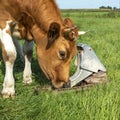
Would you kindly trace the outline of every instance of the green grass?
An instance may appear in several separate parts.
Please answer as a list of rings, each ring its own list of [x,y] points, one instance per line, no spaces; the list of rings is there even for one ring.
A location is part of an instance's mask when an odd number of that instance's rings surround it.
[[[120,32],[119,34],[120,28],[120,17],[105,17],[110,13],[106,12],[102,13],[103,12],[84,12],[80,13],[79,11],[73,12],[68,11],[70,13],[64,12],[62,13],[63,17],[70,17],[79,28],[81,30],[90,30],[87,34],[79,38],[78,42],[85,43],[91,46],[95,51],[97,55],[100,59],[107,69],[108,78],[111,82],[93,87],[87,90],[75,91],[68,91],[60,93],[53,92],[41,90],[38,95],[34,95],[34,88],[36,85],[43,86],[51,84],[44,76],[38,65],[35,54],[32,62],[33,76],[33,84],[29,86],[23,85],[22,80],[23,65],[20,63],[19,59],[17,59],[14,70],[16,81],[16,99],[4,99],[0,96],[0,120],[120,120]],[[4,76],[4,64],[0,57],[0,90],[2,90],[2,84]],[[71,75],[73,72],[74,67],[71,67]]]

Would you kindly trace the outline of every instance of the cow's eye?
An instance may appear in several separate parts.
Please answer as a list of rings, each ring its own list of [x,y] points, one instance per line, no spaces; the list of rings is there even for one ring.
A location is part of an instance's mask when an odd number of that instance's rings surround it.
[[[60,50],[59,53],[59,58],[64,60],[66,57],[66,51]]]

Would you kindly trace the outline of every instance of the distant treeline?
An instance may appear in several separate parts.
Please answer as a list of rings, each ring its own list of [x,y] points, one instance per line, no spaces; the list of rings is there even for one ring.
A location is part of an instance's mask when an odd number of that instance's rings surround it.
[[[120,9],[112,9],[105,7],[107,8],[104,7],[99,8],[101,9],[61,9],[62,12],[70,11],[74,12],[79,11],[83,12],[81,11],[86,12],[108,12],[112,11],[115,12],[113,11],[118,12],[120,12]]]
[[[102,6],[98,8],[101,9],[105,9],[114,10],[118,10],[120,9],[116,7],[106,6]]]

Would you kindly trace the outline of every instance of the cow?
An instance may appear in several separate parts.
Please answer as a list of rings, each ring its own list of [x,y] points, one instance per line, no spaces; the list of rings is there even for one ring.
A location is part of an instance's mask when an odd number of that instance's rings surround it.
[[[13,97],[15,94],[15,82],[13,74],[13,69],[15,60],[17,55],[16,48],[20,48],[20,47],[18,43],[17,45],[16,39],[22,38],[25,41],[23,47],[23,52],[21,49],[17,50],[22,53],[21,56],[24,56],[25,68],[24,66],[23,77],[23,82],[26,84],[31,84],[32,82],[32,78],[31,61],[33,49],[33,41],[36,45],[36,51],[38,62],[42,70],[47,78],[50,79],[54,88],[60,88],[64,86],[69,80],[70,63],[72,59],[76,52],[76,40],[78,36],[78,29],[74,24],[69,18],[63,19],[65,20],[62,19],[60,11],[57,5],[55,0],[0,0],[0,45],[2,50],[2,54],[5,65],[5,75],[3,84],[2,95],[4,98]]]

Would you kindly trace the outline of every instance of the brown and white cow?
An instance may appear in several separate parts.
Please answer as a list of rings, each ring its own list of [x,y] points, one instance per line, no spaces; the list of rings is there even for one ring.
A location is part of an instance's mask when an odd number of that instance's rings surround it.
[[[78,30],[70,19],[65,19],[64,21],[61,17],[60,12],[55,2],[55,0],[0,0],[0,43],[2,50],[2,54],[5,65],[6,71],[5,69],[5,74],[2,93],[3,97],[10,97],[14,96],[15,92],[14,83],[13,70],[14,62],[16,58],[16,54],[17,54],[15,45],[19,48],[19,52],[24,54],[25,62],[25,66],[23,74],[23,82],[27,84],[31,83],[32,81],[31,61],[33,46],[33,41],[35,42],[36,46],[36,48],[37,58],[40,66],[43,71],[48,79],[51,79],[53,86],[56,88],[62,87],[63,85],[69,81],[69,76],[70,62],[76,51],[76,39],[78,35]],[[17,31],[17,35],[19,30],[19,36],[26,40],[25,41],[23,48],[23,52],[20,47],[17,43],[16,40],[17,36],[15,33],[16,27],[18,27]]]

